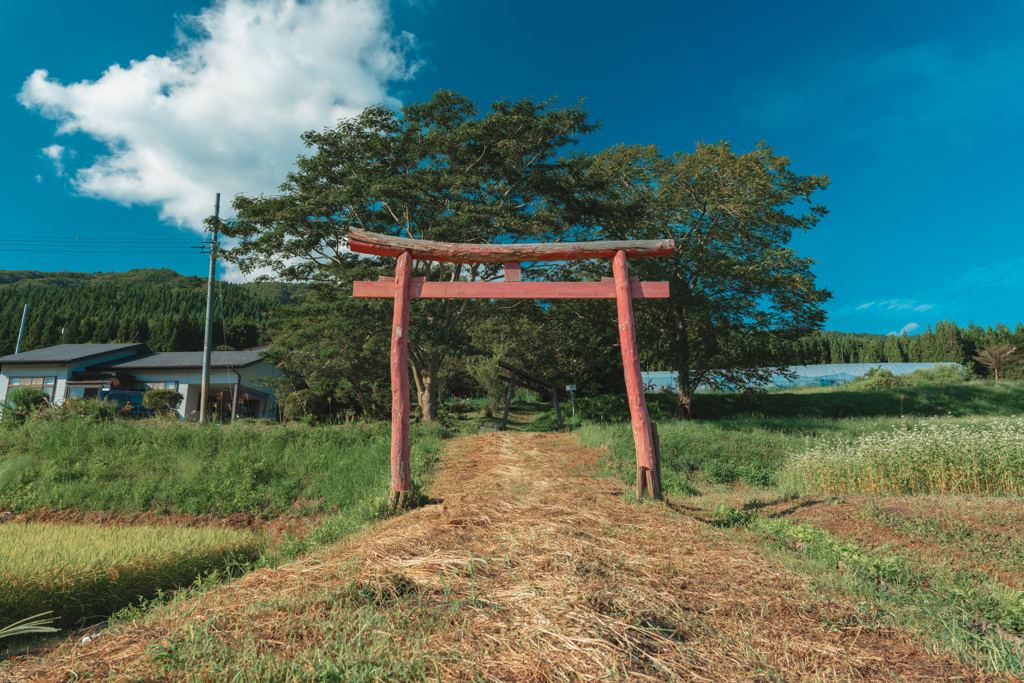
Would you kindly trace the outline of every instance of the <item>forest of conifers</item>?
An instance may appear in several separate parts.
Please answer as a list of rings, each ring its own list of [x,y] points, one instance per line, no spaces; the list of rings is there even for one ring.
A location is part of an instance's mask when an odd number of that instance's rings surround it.
[[[153,351],[202,350],[206,286],[204,278],[180,275],[170,269],[140,269],[119,273],[47,273],[31,271],[0,271],[0,356],[14,352],[24,304],[30,305],[21,347],[23,351],[65,343],[145,342]],[[983,377],[989,370],[971,359],[976,350],[1005,343],[1024,349],[1024,325],[984,327],[941,321],[913,336],[882,335],[820,331],[804,337],[780,355],[780,364],[794,364],[952,361],[966,365]],[[273,342],[276,323],[290,318],[288,305],[296,305],[308,288],[302,285],[268,282],[240,284],[218,283],[216,289],[213,340],[218,349],[241,349]],[[1024,363],[1007,368],[1007,377],[1024,376]],[[607,331],[594,330],[595,338],[615,331],[611,315]],[[656,359],[648,359],[645,369],[659,369]]]
[[[207,283],[204,278],[183,276],[169,269],[140,269],[119,273],[95,273],[16,271],[0,271],[0,355],[14,353],[25,303],[29,307],[20,349],[24,351],[66,343],[145,342],[152,351],[202,350]],[[240,285],[218,283],[216,287],[214,341],[215,346],[233,349],[249,348],[267,342],[265,320],[268,312],[290,302],[293,294],[304,287],[274,283],[256,283]]]

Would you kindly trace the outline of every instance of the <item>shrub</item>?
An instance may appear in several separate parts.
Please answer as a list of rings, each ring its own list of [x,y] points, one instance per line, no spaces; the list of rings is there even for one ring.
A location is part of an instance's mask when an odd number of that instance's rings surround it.
[[[958,384],[970,381],[975,377],[970,370],[960,365],[938,365],[930,369],[919,369],[906,376],[909,386],[915,386],[923,384]]]
[[[96,423],[109,421],[115,419],[119,414],[119,406],[115,403],[92,398],[67,399],[56,411],[57,417],[81,419]]]
[[[847,385],[848,388],[858,390],[878,390],[911,387],[933,384],[961,384],[971,380],[973,376],[970,371],[960,365],[937,365],[929,369],[919,369],[910,374],[897,376],[889,370],[878,367],[870,369],[867,374],[854,380]]]
[[[145,392],[143,399],[143,406],[159,414],[166,415],[171,413],[177,410],[184,398],[182,394],[172,389],[156,389]]]
[[[899,377],[889,370],[879,367],[874,367],[869,370],[866,375],[857,378],[849,383],[848,387],[852,389],[861,390],[879,390],[896,388],[904,385],[903,377]]]
[[[305,418],[314,418],[323,416],[327,413],[328,405],[326,398],[321,394],[311,389],[303,389],[289,394],[283,402],[283,412],[286,420],[299,420]]]
[[[22,422],[27,418],[40,412],[50,404],[50,394],[42,389],[31,387],[22,387],[9,392],[7,398],[7,404],[3,410],[3,418],[18,422]]]

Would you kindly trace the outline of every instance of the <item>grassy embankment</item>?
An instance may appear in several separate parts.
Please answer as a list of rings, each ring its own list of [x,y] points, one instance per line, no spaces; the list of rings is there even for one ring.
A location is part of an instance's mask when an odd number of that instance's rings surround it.
[[[109,529],[94,525],[62,528],[43,524],[4,524],[0,568],[0,627],[44,610],[53,610],[61,626],[104,617],[129,604],[185,585],[210,572],[237,572],[256,562],[271,563],[343,537],[383,512],[389,486],[389,424],[311,427],[266,425],[195,425],[156,421],[93,423],[75,420],[42,420],[0,429],[0,512],[17,513],[45,508],[124,513],[158,513],[199,515],[214,518],[243,512],[266,518],[282,515],[322,515],[321,523],[305,538],[287,537],[267,554],[265,538],[251,533],[220,535],[214,530],[183,530],[166,527]],[[412,433],[414,478],[424,476],[444,434],[442,428],[417,426]],[[107,551],[111,534],[120,534],[116,556]],[[28,534],[29,541],[19,547],[10,534]]]
[[[664,490],[673,503],[710,523],[727,528],[792,569],[812,577],[821,590],[843,592],[865,606],[864,623],[894,623],[918,632],[929,646],[951,652],[963,662],[993,672],[1024,673],[1024,512],[1020,497],[1024,487],[1024,418],[1024,383],[975,383],[866,391],[835,389],[776,392],[755,396],[699,395],[695,401],[697,414],[708,419],[680,422],[669,419],[671,396],[648,396],[652,414],[660,426]],[[621,396],[579,402],[585,417],[599,416],[605,422],[588,422],[578,432],[584,445],[607,445],[606,470],[630,483],[635,473],[634,445]]]

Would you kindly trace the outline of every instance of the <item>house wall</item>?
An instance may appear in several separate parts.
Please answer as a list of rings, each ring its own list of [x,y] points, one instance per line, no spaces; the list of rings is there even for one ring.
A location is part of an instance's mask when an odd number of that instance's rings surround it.
[[[85,371],[87,367],[134,355],[134,351],[117,351],[70,363],[19,363],[0,366],[0,404],[6,400],[11,377],[44,377],[55,376],[56,380],[53,399],[55,405],[60,405],[64,402],[67,391],[67,383],[73,372]]]
[[[66,384],[72,370],[79,370],[79,365],[57,364],[52,363],[48,364],[18,364],[4,365],[0,371],[0,402],[5,402],[11,377],[56,377],[54,392],[54,403],[59,406],[63,401],[66,390]]]
[[[55,405],[62,404],[67,391],[67,382],[73,372],[83,371],[88,367],[112,360],[125,355],[124,353],[114,353],[103,357],[94,357],[82,362],[55,364],[13,364],[0,367],[0,404],[6,399],[10,377],[56,377],[54,396]],[[184,399],[178,411],[181,418],[189,420],[198,419],[202,373],[200,368],[179,370],[167,369],[127,371],[140,382],[159,382],[176,381]],[[283,376],[282,372],[270,363],[262,362],[236,370],[211,369],[210,385],[218,390],[233,388],[237,382],[268,395],[264,413],[264,417],[275,417],[277,408],[276,398],[272,389],[261,384],[259,378],[269,376]]]
[[[201,395],[202,369],[187,369],[183,370],[137,370],[130,373],[140,382],[155,382],[178,381],[178,391],[185,397],[177,410],[182,419],[193,421],[198,419]],[[276,417],[276,400],[273,390],[260,384],[258,378],[268,376],[280,376],[284,374],[273,365],[261,362],[238,370],[238,374],[231,370],[213,368],[210,374],[210,391],[228,389],[232,389],[239,380],[241,385],[269,394],[264,417]]]

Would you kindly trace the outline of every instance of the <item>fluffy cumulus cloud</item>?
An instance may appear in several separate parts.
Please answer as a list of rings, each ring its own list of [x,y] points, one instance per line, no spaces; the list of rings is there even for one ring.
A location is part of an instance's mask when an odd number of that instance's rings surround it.
[[[410,59],[413,36],[393,33],[385,0],[220,0],[196,16],[182,20],[178,49],[166,56],[151,55],[126,67],[111,65],[98,79],[64,85],[40,68],[25,81],[18,98],[22,104],[58,121],[58,134],[83,133],[105,144],[108,154],[88,161],[72,173],[73,184],[79,192],[125,204],[159,205],[165,221],[200,230],[203,218],[211,214],[214,192],[221,192],[228,200],[236,194],[273,193],[303,148],[298,136],[306,130],[321,129],[374,103],[398,104],[388,93],[388,82],[410,78],[417,67]],[[43,152],[63,174],[64,146],[52,145]]]

